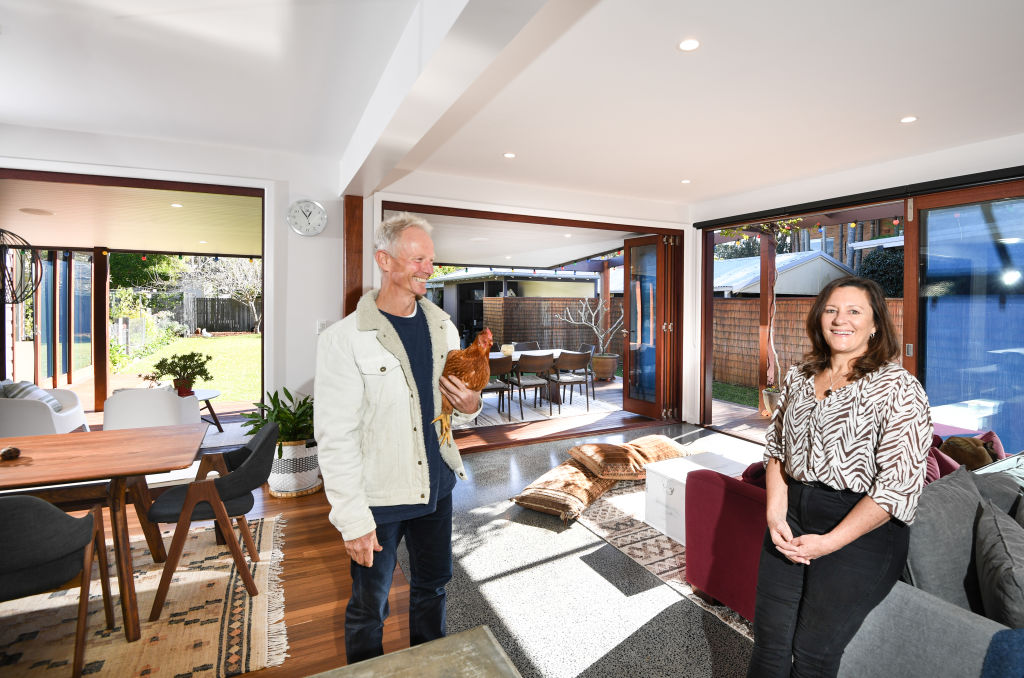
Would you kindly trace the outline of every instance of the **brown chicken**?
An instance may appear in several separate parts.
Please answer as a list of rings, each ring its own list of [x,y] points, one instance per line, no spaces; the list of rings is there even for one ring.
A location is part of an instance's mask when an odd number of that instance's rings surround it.
[[[457,376],[469,389],[480,391],[487,385],[490,375],[489,353],[492,343],[492,333],[488,328],[484,328],[467,348],[449,352],[442,374],[444,376]],[[451,441],[451,415],[454,407],[442,393],[442,403],[441,414],[431,422],[441,421],[441,431],[439,439],[442,445]]]

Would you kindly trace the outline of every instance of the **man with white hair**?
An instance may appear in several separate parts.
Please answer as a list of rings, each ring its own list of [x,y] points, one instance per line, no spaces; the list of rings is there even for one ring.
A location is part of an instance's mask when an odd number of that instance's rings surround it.
[[[445,587],[452,575],[452,493],[457,477],[466,478],[458,448],[450,441],[441,445],[433,419],[440,413],[442,392],[454,406],[454,421],[470,421],[483,406],[479,392],[471,390],[457,377],[441,377],[448,351],[460,348],[458,332],[447,314],[424,297],[427,280],[433,272],[434,251],[429,222],[403,212],[382,222],[375,233],[375,260],[382,273],[381,287],[362,296],[354,312],[329,328],[319,337],[314,395],[315,431],[331,522],[341,533],[351,560],[352,594],[346,610],[345,641],[348,664],[382,655],[382,628],[388,613],[388,599],[399,541],[404,537],[410,558],[410,639],[412,646],[446,635]]]

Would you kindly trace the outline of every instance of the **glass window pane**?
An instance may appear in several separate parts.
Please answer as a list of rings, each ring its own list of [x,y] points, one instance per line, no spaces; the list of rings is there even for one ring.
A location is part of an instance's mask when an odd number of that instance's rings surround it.
[[[922,213],[922,250],[921,315],[923,331],[922,379],[930,400],[934,422],[972,430],[995,430],[1009,453],[1024,450],[1024,228],[1024,199],[1017,198],[929,210]]]
[[[61,252],[57,253],[57,262],[59,282],[59,290],[57,299],[58,307],[58,341],[57,354],[60,373],[65,375],[69,370],[69,341],[68,332],[69,328],[68,299],[70,260]]]
[[[92,266],[89,255],[85,253],[75,253],[73,265],[74,281],[74,325],[72,357],[72,367],[76,370],[92,364]]]
[[[630,332],[629,344],[631,373],[629,381],[629,398],[654,403],[656,394],[656,345],[657,252],[657,244],[630,247],[630,283],[631,287]]]
[[[42,262],[42,278],[39,288],[40,304],[36,314],[39,330],[40,345],[39,343],[40,378],[53,376],[53,365],[50,347],[52,346],[54,339],[52,312],[54,300],[53,277],[53,263],[48,257],[49,253],[41,250],[40,255]]]

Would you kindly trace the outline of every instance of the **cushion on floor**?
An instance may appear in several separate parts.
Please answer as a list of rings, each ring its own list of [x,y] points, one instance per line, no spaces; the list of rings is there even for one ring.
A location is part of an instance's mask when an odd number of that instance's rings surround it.
[[[580,462],[591,472],[599,478],[621,480],[641,480],[646,478],[645,464],[691,454],[694,453],[665,435],[655,434],[641,437],[627,443],[618,444],[608,443],[588,443],[574,447],[569,450],[569,455]]]
[[[588,470],[582,463],[575,459],[570,459],[546,473],[528,486],[517,496],[513,498],[514,502],[527,508],[557,516],[565,522],[577,518],[582,511],[616,483],[615,479],[599,478]]]

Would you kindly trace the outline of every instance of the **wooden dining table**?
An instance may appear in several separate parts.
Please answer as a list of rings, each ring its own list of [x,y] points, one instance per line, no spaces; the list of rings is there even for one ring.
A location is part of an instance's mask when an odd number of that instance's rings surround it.
[[[2,444],[20,449],[18,459],[0,462],[0,490],[26,490],[70,483],[86,483],[90,481],[107,481],[107,500],[110,513],[121,608],[127,641],[134,641],[140,638],[140,626],[129,543],[126,510],[126,486],[135,478],[187,468],[195,461],[209,423],[193,424],[4,438]],[[155,534],[162,553],[162,544],[156,526],[143,524],[148,540]]]
[[[521,351],[512,351],[513,365],[517,365],[522,355],[532,355],[536,356],[543,355],[552,355],[556,361],[562,351],[568,349],[532,349]],[[549,383],[547,391],[547,397],[555,404],[561,404],[561,393],[558,385],[553,383]],[[489,352],[489,359],[495,359],[505,357],[502,352]]]

